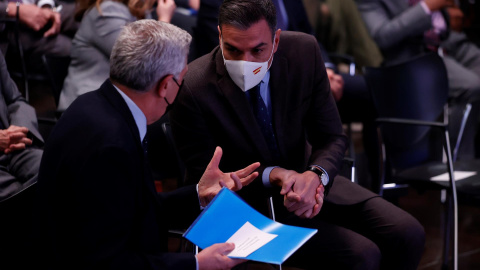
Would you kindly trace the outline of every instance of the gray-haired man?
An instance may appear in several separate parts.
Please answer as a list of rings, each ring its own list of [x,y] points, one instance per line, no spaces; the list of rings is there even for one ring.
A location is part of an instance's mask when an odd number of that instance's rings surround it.
[[[171,193],[156,194],[147,161],[145,151],[146,125],[156,121],[163,115],[175,98],[187,69],[186,62],[191,36],[173,25],[151,20],[141,20],[126,26],[115,43],[111,57],[110,78],[97,90],[79,97],[64,113],[46,146],[39,174],[39,220],[42,239],[43,264],[50,269],[209,269],[228,269],[241,262],[224,256],[233,249],[233,244],[218,244],[205,249],[196,256],[192,254],[167,253],[166,229],[178,225],[187,226],[216,193],[223,185],[237,191],[259,174],[251,172],[260,165],[256,163],[234,173],[223,173],[218,168],[222,152],[219,147],[201,179],[196,190],[195,186],[179,189]]]

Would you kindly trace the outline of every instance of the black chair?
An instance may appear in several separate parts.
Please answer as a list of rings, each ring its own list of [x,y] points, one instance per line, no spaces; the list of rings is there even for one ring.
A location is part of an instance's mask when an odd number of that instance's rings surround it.
[[[68,68],[71,60],[70,56],[62,56],[46,55],[42,55],[41,58],[44,65],[50,81],[52,92],[54,98],[55,104],[58,108],[58,104],[61,91],[62,90],[64,81],[68,73]]]
[[[461,190],[461,195],[474,195],[479,193],[480,189],[475,187],[476,183],[479,179],[478,175],[479,161],[464,162],[460,161],[454,162],[450,145],[448,118],[448,94],[449,90],[446,70],[442,59],[436,54],[428,54],[391,67],[374,68],[364,67],[364,74],[371,93],[378,116],[377,120],[380,149],[380,182],[377,187],[378,194],[383,194],[391,188],[407,185],[421,189],[429,188],[446,189],[448,197],[444,244],[443,267],[448,267],[448,258],[450,243],[450,226],[453,230],[453,268],[457,270],[458,258],[458,249],[457,222],[458,216],[457,189]],[[455,182],[454,168],[471,171],[475,171],[477,175]],[[432,177],[437,176],[444,173],[448,173],[448,181],[433,181]]]

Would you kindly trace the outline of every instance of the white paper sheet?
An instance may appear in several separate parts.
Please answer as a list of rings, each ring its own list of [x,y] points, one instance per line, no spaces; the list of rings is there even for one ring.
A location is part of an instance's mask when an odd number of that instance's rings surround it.
[[[233,257],[242,258],[246,257],[250,254],[274,239],[278,235],[266,233],[257,228],[247,221],[238,231],[229,238],[226,242],[233,243],[235,244],[235,248],[232,252],[228,254],[229,257]]]
[[[469,177],[477,174],[477,172],[471,171],[454,171],[454,177],[455,181],[458,181]],[[431,180],[436,181],[449,181],[449,176],[448,172],[431,178]]]

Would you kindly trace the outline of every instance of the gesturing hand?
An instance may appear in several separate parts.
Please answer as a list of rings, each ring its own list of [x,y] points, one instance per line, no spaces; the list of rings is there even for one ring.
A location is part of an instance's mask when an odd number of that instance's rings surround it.
[[[251,182],[258,176],[258,172],[254,172],[261,164],[257,162],[252,164],[243,169],[234,172],[224,173],[219,169],[219,164],[223,153],[221,148],[217,147],[212,159],[208,165],[198,184],[198,192],[201,205],[205,207],[215,196],[220,191],[222,187],[226,187],[233,191],[237,191]]]
[[[170,23],[176,8],[176,5],[174,0],[157,0],[157,6],[156,10],[158,18],[161,21]]]

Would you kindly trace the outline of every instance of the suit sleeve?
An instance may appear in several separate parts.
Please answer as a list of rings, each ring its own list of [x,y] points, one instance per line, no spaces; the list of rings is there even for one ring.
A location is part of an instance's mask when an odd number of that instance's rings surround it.
[[[76,192],[71,194],[76,210],[74,218],[82,226],[77,226],[79,231],[69,240],[70,244],[77,247],[78,256],[86,263],[80,267],[84,269],[195,269],[195,259],[193,254],[183,253],[163,253],[134,250],[130,249],[132,239],[139,239],[135,235],[143,233],[142,228],[158,223],[153,221],[150,225],[147,219],[139,225],[138,210],[153,212],[152,206],[147,199],[139,196],[147,196],[151,194],[143,192],[142,177],[141,162],[134,157],[138,156],[119,147],[110,146],[101,149],[98,155],[93,156],[82,166],[75,184]],[[167,223],[169,218],[165,217],[160,223]],[[161,228],[150,227],[150,230],[161,230]],[[172,206],[168,203],[164,208]]]
[[[359,0],[357,3],[359,10],[370,34],[381,50],[387,49],[411,37],[422,35],[423,32],[431,28],[431,17],[423,9],[420,4],[410,7],[397,15],[393,17],[387,11],[384,3],[380,0]]]
[[[27,127],[30,133],[35,137],[34,141],[43,146],[44,141],[38,129],[38,125],[37,120],[36,113],[33,107],[28,104],[19,91],[16,85],[11,78],[8,72],[7,67],[5,61],[2,56],[0,59],[0,66],[2,90],[2,94],[4,99],[7,106],[8,114],[8,120],[10,125],[14,125],[18,126]]]
[[[308,141],[312,147],[312,153],[308,163],[320,166],[327,171],[330,179],[334,178],[341,166],[345,151],[346,151],[347,139],[343,131],[341,120],[337,109],[335,101],[331,93],[330,86],[326,72],[325,66],[321,57],[320,49],[317,42],[312,42],[314,45],[315,69],[314,74],[314,82],[310,106],[306,115],[305,123]]]

